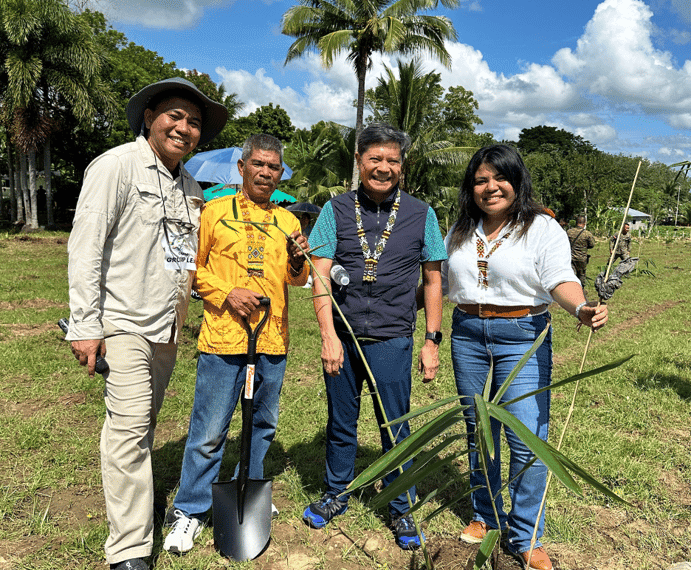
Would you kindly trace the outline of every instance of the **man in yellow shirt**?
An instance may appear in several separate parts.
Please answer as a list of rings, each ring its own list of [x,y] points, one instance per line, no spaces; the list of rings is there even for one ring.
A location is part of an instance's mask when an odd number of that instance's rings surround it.
[[[283,150],[280,141],[269,135],[252,135],[245,143],[238,167],[243,179],[242,193],[213,200],[207,204],[201,216],[196,282],[197,291],[204,300],[204,316],[198,343],[199,351],[195,396],[183,461],[180,485],[169,520],[173,520],[173,528],[164,543],[164,550],[180,553],[188,551],[201,531],[212,502],[212,484],[218,477],[229,424],[244,384],[247,360],[247,334],[241,319],[248,318],[253,329],[260,317],[260,297],[271,298],[270,317],[258,338],[254,401],[255,405],[249,473],[251,479],[263,479],[263,459],[274,436],[279,414],[279,398],[285,370],[288,345],[288,285],[301,286],[307,282],[309,268],[299,247],[277,228],[284,230],[304,249],[308,247],[306,238],[301,235],[299,221],[292,213],[271,203],[270,198],[281,179]],[[247,221],[260,223],[268,236]]]

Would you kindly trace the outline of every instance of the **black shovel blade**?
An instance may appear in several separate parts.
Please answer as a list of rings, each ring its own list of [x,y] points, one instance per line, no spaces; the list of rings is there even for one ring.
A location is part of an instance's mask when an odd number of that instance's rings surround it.
[[[236,479],[226,482],[216,482],[212,486],[213,524],[214,541],[221,554],[234,560],[240,562],[256,558],[267,548],[270,540],[271,520],[272,480],[247,479],[242,523],[238,522],[238,506],[239,491]]]

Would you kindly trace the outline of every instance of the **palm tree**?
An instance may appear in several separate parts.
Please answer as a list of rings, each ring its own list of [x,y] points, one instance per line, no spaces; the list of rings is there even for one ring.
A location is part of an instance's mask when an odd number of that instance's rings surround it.
[[[66,4],[59,0],[0,0],[0,78],[0,101],[2,105],[2,118],[11,134],[12,141],[28,159],[29,192],[30,200],[24,205],[29,214],[26,221],[30,227],[38,227],[36,195],[36,150],[43,145],[45,149],[44,158],[48,224],[53,225],[50,140],[51,132],[59,127],[61,114],[69,113],[79,120],[82,125],[89,127],[99,107],[108,116],[114,112],[114,99],[101,77],[101,70],[105,63],[88,27],[83,21],[70,12]]]
[[[447,17],[439,16],[419,15],[420,12],[436,8],[439,3],[448,8],[457,8],[460,0],[299,0],[299,4],[289,9],[282,17],[282,33],[297,38],[288,50],[285,63],[303,55],[308,50],[319,51],[323,65],[328,68],[333,64],[334,58],[343,52],[348,52],[347,58],[353,65],[358,83],[355,131],[358,136],[363,126],[366,73],[372,66],[373,53],[395,53],[408,54],[423,51],[435,56],[445,66],[450,66],[450,56],[444,45],[445,40],[458,38],[453,25]],[[357,164],[353,163],[352,189],[357,186],[358,178]]]
[[[408,63],[398,60],[398,78],[391,68],[386,67],[384,76],[380,77],[376,88],[367,92],[367,105],[376,121],[385,122],[409,134],[412,142],[403,166],[402,185],[408,193],[417,195],[433,207],[442,220],[450,219],[456,203],[457,190],[462,174],[462,169],[476,148],[459,144],[461,132],[472,132],[474,121],[470,121],[464,107],[457,106],[463,113],[454,113],[442,97],[444,90],[441,86],[441,78],[438,73],[432,72],[425,74],[419,61],[415,59]],[[472,93],[467,91],[470,107],[474,109]]]
[[[331,122],[320,121],[308,131],[299,131],[295,133],[291,142],[286,148],[285,159],[292,165],[293,173],[291,184],[295,189],[300,200],[318,205],[322,205],[330,198],[346,190],[350,171],[350,166],[354,153],[354,129]]]

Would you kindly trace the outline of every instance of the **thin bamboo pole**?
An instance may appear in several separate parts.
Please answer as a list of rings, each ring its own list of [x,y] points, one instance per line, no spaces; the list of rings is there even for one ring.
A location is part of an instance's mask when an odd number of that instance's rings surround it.
[[[639,161],[638,165],[621,223],[614,246],[610,255],[609,261],[605,272],[604,283],[608,279],[622,231],[625,224],[638,176],[643,161]],[[537,533],[540,519],[546,503],[546,498],[553,474],[549,472],[547,479],[545,488],[531,538],[531,547],[529,553],[526,567],[529,569],[533,551],[535,546]],[[575,403],[578,391],[580,380],[576,380],[574,391],[568,413],[556,449],[560,450],[575,407]],[[590,329],[584,352],[579,369],[579,374],[582,373],[586,359],[593,333],[593,329]],[[598,309],[604,299],[600,297],[598,301]]]

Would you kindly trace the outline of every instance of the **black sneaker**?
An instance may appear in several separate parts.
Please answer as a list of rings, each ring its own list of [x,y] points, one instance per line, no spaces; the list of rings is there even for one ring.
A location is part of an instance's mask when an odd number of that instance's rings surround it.
[[[398,518],[393,521],[392,525],[397,544],[401,548],[405,550],[411,550],[419,548],[421,545],[420,539],[417,534],[413,520],[411,515],[406,515]],[[424,533],[421,533],[423,538],[424,540]]]
[[[303,519],[306,523],[314,528],[322,528],[333,518],[338,515],[345,513],[348,507],[346,502],[339,500],[332,494],[326,492],[321,499],[310,504],[305,510],[303,514]]]
[[[144,560],[140,558],[136,558],[123,561],[116,564],[110,564],[110,570],[149,570],[148,566]]]

